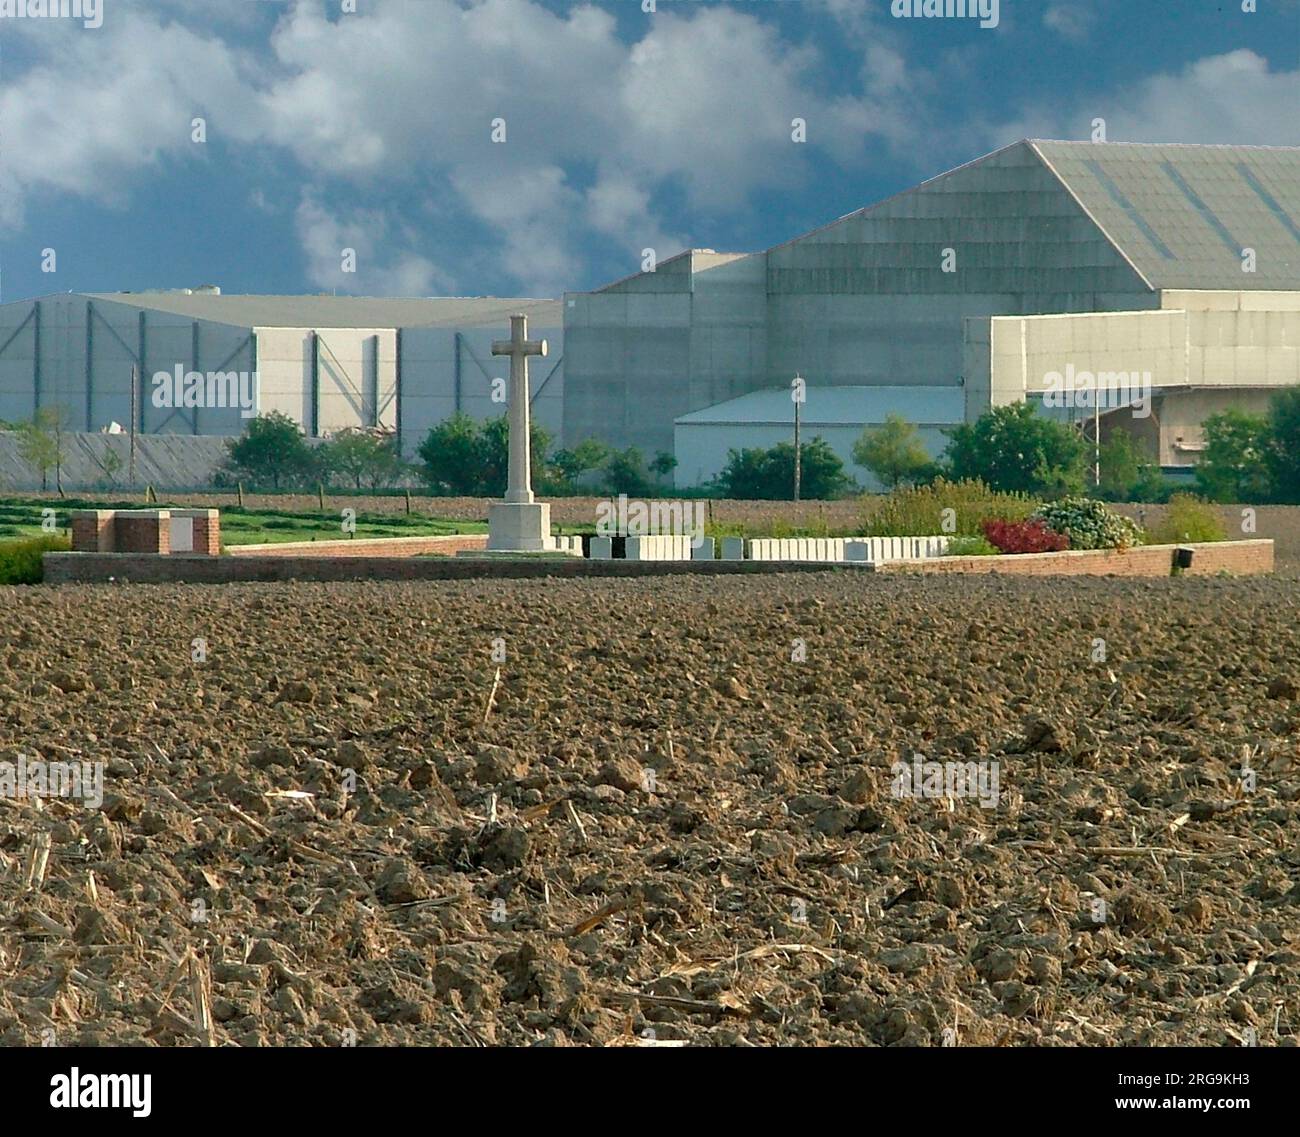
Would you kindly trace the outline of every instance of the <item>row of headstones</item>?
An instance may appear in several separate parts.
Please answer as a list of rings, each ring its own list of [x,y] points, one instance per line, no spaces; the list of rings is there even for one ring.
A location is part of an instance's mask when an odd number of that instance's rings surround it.
[[[829,538],[767,539],[722,538],[720,554],[722,560],[743,560],[837,562],[849,561],[877,563],[890,560],[920,559],[945,555],[950,538],[945,536],[833,539]],[[715,539],[662,535],[625,538],[625,557],[629,560],[714,560],[717,554]],[[607,537],[592,537],[590,543],[590,556],[594,559],[610,559],[613,555],[613,541]]]
[[[655,561],[715,560],[715,541],[711,538],[703,538],[698,541],[690,536],[655,535],[651,536],[629,536],[624,539],[625,559],[643,561]],[[611,559],[613,555],[613,538],[596,536],[590,539],[590,558],[595,559]]]
[[[747,541],[746,559],[772,561],[867,561],[878,563],[885,561],[917,559],[945,556],[950,538],[943,536],[919,537],[871,537],[836,539],[801,538],[797,539],[758,539]]]

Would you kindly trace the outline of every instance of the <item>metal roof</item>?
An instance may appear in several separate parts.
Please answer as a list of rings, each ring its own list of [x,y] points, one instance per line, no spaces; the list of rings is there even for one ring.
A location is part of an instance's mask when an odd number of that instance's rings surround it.
[[[1105,234],[1154,289],[1300,289],[1300,148],[1083,142],[1035,140],[1029,143]],[[1243,249],[1255,249],[1256,271],[1243,272]]]
[[[1152,289],[1194,289],[1223,291],[1300,290],[1300,148],[1250,146],[1023,140],[994,151],[766,250],[769,254],[809,241],[853,219],[870,217],[918,192],[936,188],[953,175],[1002,162],[1017,150],[1029,149]],[[1035,186],[1008,165],[1004,192],[1033,193]],[[1243,272],[1243,250],[1255,249],[1255,272]],[[613,290],[647,274],[639,273],[602,287],[599,291]],[[660,262],[660,268],[689,254],[683,253]],[[1017,214],[997,213],[996,221]],[[935,216],[927,210],[919,216],[928,220]]]
[[[821,426],[854,426],[882,422],[892,412],[917,425],[949,425],[963,422],[965,418],[965,391],[958,386],[808,386],[801,414],[801,424],[811,428]],[[675,425],[722,425],[789,424],[793,422],[792,392],[789,388],[779,387],[754,392],[675,418]]]
[[[262,295],[231,295],[197,292],[152,291],[86,294],[96,299],[243,327],[362,328],[507,326],[511,314],[524,313],[536,327],[554,328],[562,325],[562,307],[559,299],[480,297],[378,298],[319,295],[282,296]]]

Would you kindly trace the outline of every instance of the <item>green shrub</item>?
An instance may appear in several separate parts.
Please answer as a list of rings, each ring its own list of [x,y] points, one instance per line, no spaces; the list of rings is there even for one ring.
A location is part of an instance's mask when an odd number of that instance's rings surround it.
[[[269,482],[274,489],[310,483],[317,470],[319,457],[305,439],[296,421],[280,412],[274,411],[248,421],[241,438],[228,440],[226,444],[227,454],[223,467],[229,476],[246,479],[258,483]]]
[[[1148,540],[1156,544],[1174,544],[1182,542],[1213,542],[1226,540],[1226,533],[1217,511],[1196,496],[1188,494],[1177,494],[1171,497],[1165,516],[1149,533]]]
[[[21,540],[0,542],[0,584],[40,584],[43,580],[42,554],[48,551],[68,551],[71,546],[70,539],[65,536],[50,535]]]
[[[949,541],[946,556],[976,556],[999,555],[1000,551],[983,536],[958,536]]]
[[[460,411],[430,429],[416,453],[423,463],[422,474],[433,494],[498,498],[506,492],[508,473],[508,420],[506,416],[480,422]],[[552,436],[533,421],[530,425],[531,471],[534,484],[541,484]]]
[[[1272,490],[1267,459],[1270,426],[1268,416],[1246,413],[1234,407],[1210,416],[1203,421],[1204,447],[1195,470],[1198,490],[1208,499],[1223,502],[1246,502],[1267,500]]]
[[[900,488],[881,498],[870,499],[863,521],[863,534],[869,536],[928,536],[949,533],[959,536],[983,537],[982,527],[986,520],[1024,521],[1035,511],[1037,503],[1024,494],[995,492],[978,480],[951,482],[939,478],[929,485]]]
[[[1113,512],[1101,501],[1080,497],[1067,497],[1041,507],[1033,517],[1043,520],[1051,530],[1069,537],[1069,547],[1074,550],[1107,549],[1121,549],[1142,543],[1143,534],[1136,522]]]
[[[1020,402],[991,409],[974,422],[962,424],[946,432],[951,441],[945,453],[950,474],[958,478],[979,478],[1000,491],[1029,493],[1039,496],[1080,491],[1084,485],[1088,447],[1078,429],[1040,414],[1029,402]]]
[[[729,451],[727,465],[715,480],[725,497],[746,500],[792,500],[795,451],[793,444],[783,442],[768,448],[747,448]],[[843,471],[843,462],[823,438],[815,437],[809,442],[800,442],[800,492],[803,500],[828,500],[840,496],[855,485]]]

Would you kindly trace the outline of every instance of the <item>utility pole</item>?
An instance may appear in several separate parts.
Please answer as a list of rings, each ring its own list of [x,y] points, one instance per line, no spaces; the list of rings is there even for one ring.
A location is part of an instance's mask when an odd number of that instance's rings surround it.
[[[792,383],[792,397],[794,404],[794,471],[793,500],[796,504],[800,501],[801,483],[801,445],[800,440],[801,408],[806,396],[806,383],[797,373]]]
[[[1099,391],[1094,399],[1094,482],[1096,487],[1100,487],[1100,415],[1099,410],[1100,398]]]
[[[135,487],[136,425],[139,391],[139,374],[137,365],[133,365],[131,379],[131,396],[129,442],[129,455],[128,486]]]

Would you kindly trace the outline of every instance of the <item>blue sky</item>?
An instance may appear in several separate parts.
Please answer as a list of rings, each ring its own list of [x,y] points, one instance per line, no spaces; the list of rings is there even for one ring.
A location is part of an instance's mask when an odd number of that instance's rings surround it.
[[[895,18],[893,0],[657,0],[651,13],[637,0],[166,0],[101,0],[102,26],[66,19],[0,17],[0,267],[3,301],[51,293],[219,284],[226,292],[545,296],[596,287],[637,270],[645,247],[662,258],[689,246],[748,252],[778,243],[1022,137],[1087,138],[1100,117],[1111,140],[1300,146],[1300,1],[1233,0],[999,0],[996,28],[969,18]],[[807,142],[791,141],[794,118],[805,119]],[[343,249],[356,249],[356,272],[343,272]],[[192,140],[194,117],[206,120],[206,142]],[[55,250],[56,272],[42,273],[43,250]],[[505,119],[505,141],[491,140],[495,118]]]

